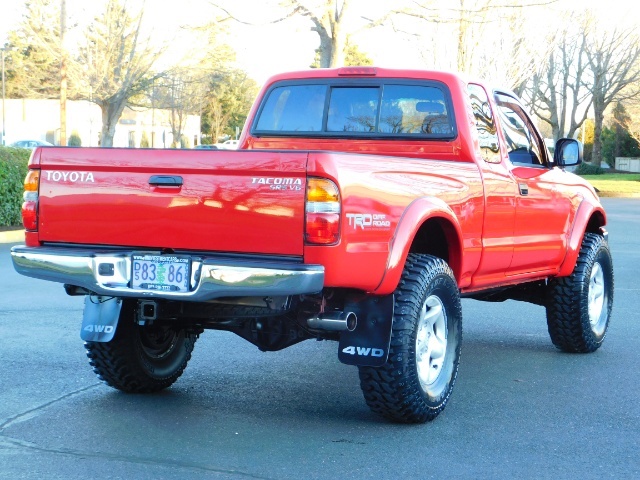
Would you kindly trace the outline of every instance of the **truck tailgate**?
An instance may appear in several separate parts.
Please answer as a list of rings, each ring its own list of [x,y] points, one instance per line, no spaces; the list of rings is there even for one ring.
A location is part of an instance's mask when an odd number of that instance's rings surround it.
[[[158,150],[147,149],[55,148],[49,147],[33,153],[40,156],[39,241],[149,248],[268,254],[302,255],[303,241],[307,153],[301,152],[253,151]]]

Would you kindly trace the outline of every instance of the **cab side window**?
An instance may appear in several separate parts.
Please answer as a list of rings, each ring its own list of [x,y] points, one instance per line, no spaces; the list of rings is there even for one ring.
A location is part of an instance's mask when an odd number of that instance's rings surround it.
[[[482,158],[489,163],[501,163],[499,147],[497,129],[489,100],[486,92],[483,87],[475,84],[469,84],[467,90],[475,119],[476,126]]]
[[[539,141],[531,122],[521,106],[512,98],[506,95],[496,94],[497,108],[509,158],[512,163],[518,165],[528,165],[541,166],[545,165],[545,161]]]

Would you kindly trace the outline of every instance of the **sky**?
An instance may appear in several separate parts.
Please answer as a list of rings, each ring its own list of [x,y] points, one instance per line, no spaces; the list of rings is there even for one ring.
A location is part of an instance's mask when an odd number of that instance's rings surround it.
[[[317,35],[310,31],[307,25],[300,27],[293,22],[289,22],[285,29],[273,25],[235,26],[228,39],[235,51],[238,65],[261,84],[268,76],[282,71],[306,68],[313,60],[313,52],[318,43]],[[206,0],[179,0],[180,8],[176,8],[176,0],[147,0],[144,20],[147,25],[152,25],[157,34],[174,49],[173,55],[177,57],[197,48],[192,41],[179,27],[183,25],[196,25],[206,20],[208,15],[201,15]],[[19,22],[24,11],[24,0],[0,0],[0,46],[6,42],[8,34]],[[95,1],[77,0],[67,0],[67,13],[77,16],[79,21],[87,21],[92,18],[99,4]],[[250,22],[263,23],[266,18],[273,18],[272,12],[263,10],[264,1],[259,0],[244,2],[252,7],[240,10],[238,15]]]
[[[269,76],[285,71],[305,69],[313,62],[315,49],[320,45],[318,35],[310,30],[310,25],[307,19],[292,19],[276,24],[268,23],[280,17],[281,12],[265,7],[265,0],[216,0],[221,4],[230,5],[229,9],[235,16],[253,25],[233,24],[227,40],[235,50],[237,66],[245,71],[261,85]],[[197,25],[214,16],[208,6],[209,0],[179,0],[180,8],[175,8],[176,0],[146,0],[145,19],[173,49],[175,58],[194,49],[193,40],[187,37],[179,27],[183,25]],[[410,55],[406,39],[389,34],[380,39],[378,31],[371,35],[363,34],[368,47],[360,47],[382,67],[419,66],[420,58],[418,51]],[[24,9],[24,0],[0,0],[0,44],[4,44],[8,33],[19,22]],[[96,13],[100,2],[81,0],[66,0],[68,14],[76,16],[78,21],[87,21]],[[367,14],[375,15],[376,11],[388,8],[386,0],[351,0],[354,5],[365,4]],[[135,3],[141,0],[131,0]]]
[[[236,54],[237,66],[245,71],[260,84],[270,76],[280,72],[307,68],[313,60],[315,50],[319,44],[318,35],[310,30],[310,25],[306,19],[292,19],[273,25],[268,22],[280,17],[280,13],[273,8],[266,8],[266,0],[215,0],[221,4],[228,5],[234,15],[254,25],[234,24],[228,39]],[[175,59],[185,54],[190,55],[198,52],[197,42],[184,33],[180,26],[200,24],[213,17],[208,0],[145,0],[145,22],[153,26],[155,33],[171,46]],[[428,68],[419,50],[408,36],[393,32],[390,27],[372,30],[363,30],[356,36],[356,40],[362,50],[368,54],[378,66],[404,68]],[[568,7],[577,5],[599,8],[602,20],[632,21],[640,25],[640,15],[628,0],[558,0],[556,6]],[[23,12],[24,0],[0,0],[0,44],[4,44],[9,31],[17,25]],[[81,22],[89,21],[97,12],[100,2],[81,0],[67,0],[67,14],[75,16],[74,20]],[[402,0],[351,0],[355,7],[365,5],[364,12],[374,19],[377,12],[399,4]],[[555,14],[550,10],[543,9],[538,23],[551,21]],[[449,5],[451,0],[440,0]],[[141,0],[130,0],[135,3]]]

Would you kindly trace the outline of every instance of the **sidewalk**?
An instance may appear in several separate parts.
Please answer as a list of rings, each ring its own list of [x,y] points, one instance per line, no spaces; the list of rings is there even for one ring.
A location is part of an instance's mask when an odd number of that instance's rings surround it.
[[[11,231],[0,231],[0,244],[7,243],[17,243],[24,242],[24,230],[13,230]]]

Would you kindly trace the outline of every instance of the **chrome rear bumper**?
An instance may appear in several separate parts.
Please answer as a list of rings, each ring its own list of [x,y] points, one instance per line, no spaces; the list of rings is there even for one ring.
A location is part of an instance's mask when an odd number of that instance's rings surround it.
[[[191,255],[191,273],[190,292],[179,292],[131,289],[131,256],[140,250],[101,251],[81,248],[15,246],[11,251],[14,267],[18,273],[31,277],[77,286],[100,295],[121,297],[158,298],[199,302],[224,297],[283,296],[316,293],[322,290],[324,281],[324,267],[320,265],[308,265],[289,262],[273,262],[251,259],[247,260]],[[108,275],[102,275],[99,271],[100,264],[111,264]]]

